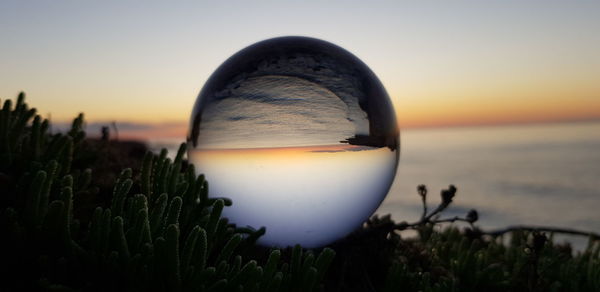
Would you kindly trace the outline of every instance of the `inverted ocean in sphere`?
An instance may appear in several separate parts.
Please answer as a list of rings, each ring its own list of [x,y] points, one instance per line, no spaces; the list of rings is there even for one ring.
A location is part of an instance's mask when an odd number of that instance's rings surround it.
[[[215,197],[221,196],[233,199],[233,206],[224,210],[224,215],[239,226],[266,227],[268,232],[258,241],[263,245],[283,247],[298,244],[308,247],[322,246],[342,237],[359,227],[378,207],[388,192],[396,171],[399,149],[398,130],[393,109],[388,96],[380,82],[370,69],[356,57],[339,47],[324,41],[303,37],[281,37],[260,42],[244,49],[230,58],[215,71],[203,87],[193,109],[188,140],[190,145],[189,158],[199,172],[204,173],[210,183],[209,195]]]

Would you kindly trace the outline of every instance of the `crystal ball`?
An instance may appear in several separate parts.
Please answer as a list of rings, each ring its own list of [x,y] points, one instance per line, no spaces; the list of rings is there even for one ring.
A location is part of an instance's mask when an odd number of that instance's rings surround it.
[[[320,247],[343,237],[359,227],[379,206],[387,194],[395,176],[399,154],[399,134],[394,109],[382,84],[375,75],[363,62],[343,48],[322,40],[304,37],[280,37],[259,42],[243,49],[226,60],[210,77],[202,88],[193,108],[187,140],[189,147],[188,157],[199,172],[205,174],[210,185],[209,197],[229,197],[234,204],[224,210],[224,216],[237,226],[266,227],[266,234],[257,242],[265,246],[283,247],[299,244],[307,248]]]

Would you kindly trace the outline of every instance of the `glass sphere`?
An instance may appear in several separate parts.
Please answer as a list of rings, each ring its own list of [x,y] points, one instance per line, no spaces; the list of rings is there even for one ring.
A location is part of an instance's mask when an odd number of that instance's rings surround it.
[[[359,227],[379,206],[388,192],[395,175],[399,153],[399,134],[394,111],[385,89],[371,70],[355,56],[340,47],[321,40],[304,37],[280,37],[259,42],[240,51],[224,62],[210,77],[199,94],[192,113],[188,138],[190,160],[200,173],[204,173],[210,184],[209,196],[232,198],[233,206],[224,209],[224,216],[239,226],[266,227],[266,234],[258,240],[261,245],[283,247],[299,244],[309,248],[322,246],[343,237]]]

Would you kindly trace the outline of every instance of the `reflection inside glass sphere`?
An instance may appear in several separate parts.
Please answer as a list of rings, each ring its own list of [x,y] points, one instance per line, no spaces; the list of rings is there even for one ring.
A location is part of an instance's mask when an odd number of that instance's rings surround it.
[[[193,110],[188,140],[190,147],[189,158],[199,172],[205,174],[210,184],[209,195],[227,197],[233,199],[233,206],[224,210],[224,215],[239,226],[266,227],[268,232],[258,241],[263,245],[283,247],[298,244],[308,247],[322,246],[342,237],[355,229],[374,212],[386,195],[395,175],[399,151],[398,130],[392,105],[382,85],[370,69],[356,57],[343,49],[327,42],[306,37],[283,37],[263,41],[246,48],[231,57],[214,72],[201,91]]]

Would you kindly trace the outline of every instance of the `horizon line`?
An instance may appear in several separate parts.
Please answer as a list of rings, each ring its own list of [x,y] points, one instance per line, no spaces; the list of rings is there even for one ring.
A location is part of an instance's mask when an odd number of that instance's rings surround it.
[[[98,120],[96,121],[87,121],[85,130],[88,136],[92,137],[96,137],[100,136],[102,126],[108,126],[111,131],[113,130],[112,124],[116,123],[117,130],[119,138],[134,139],[146,139],[155,137],[162,138],[187,138],[188,122],[183,122],[170,121],[162,123],[158,122],[116,121],[107,121]],[[398,122],[399,131],[412,131],[459,128],[475,128],[494,127],[517,126],[551,125],[568,124],[593,123],[600,122],[600,117],[589,117],[585,118],[581,118],[550,120],[516,121],[481,122],[446,123],[419,124],[403,125],[402,121]],[[72,121],[54,121],[52,124],[54,131],[66,131],[71,125]]]

